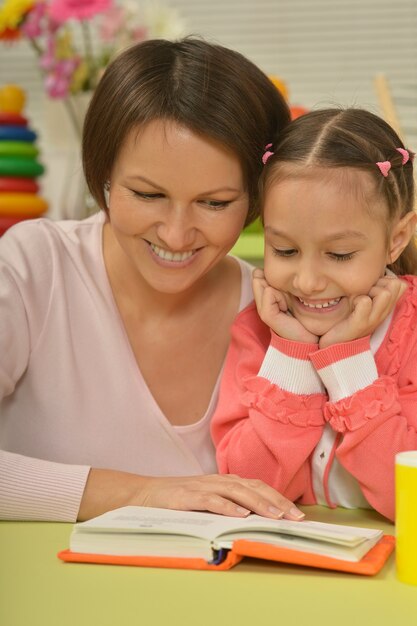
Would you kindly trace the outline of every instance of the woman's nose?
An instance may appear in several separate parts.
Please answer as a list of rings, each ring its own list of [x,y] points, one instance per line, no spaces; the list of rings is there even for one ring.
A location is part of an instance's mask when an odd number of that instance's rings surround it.
[[[190,248],[194,242],[195,236],[195,229],[192,208],[187,206],[173,206],[168,209],[166,214],[157,226],[157,234],[162,243],[169,249],[175,251],[184,251]]]

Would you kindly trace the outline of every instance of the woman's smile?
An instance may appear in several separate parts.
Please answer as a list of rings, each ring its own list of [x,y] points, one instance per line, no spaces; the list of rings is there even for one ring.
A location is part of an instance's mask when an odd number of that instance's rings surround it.
[[[175,252],[145,240],[148,245],[155,262],[164,267],[173,268],[180,268],[185,266],[192,262],[198,253],[203,248],[197,248],[180,252]]]

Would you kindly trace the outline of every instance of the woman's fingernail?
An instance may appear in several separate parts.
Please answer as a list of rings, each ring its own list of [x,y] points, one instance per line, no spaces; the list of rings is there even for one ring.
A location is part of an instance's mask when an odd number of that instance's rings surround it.
[[[289,510],[289,514],[292,516],[297,518],[298,519],[303,519],[305,516],[305,514],[295,507],[293,507]]]
[[[273,506],[269,506],[268,510],[271,513],[275,516],[279,518],[282,518],[284,514],[283,511],[282,511],[277,508]]]
[[[249,515],[251,511],[247,509],[237,505],[236,510],[240,515],[245,515],[245,516]]]

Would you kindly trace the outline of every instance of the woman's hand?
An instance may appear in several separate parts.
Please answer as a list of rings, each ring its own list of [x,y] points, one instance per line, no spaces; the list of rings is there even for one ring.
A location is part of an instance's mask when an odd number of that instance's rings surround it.
[[[361,295],[356,297],[353,302],[353,309],[350,315],[345,319],[338,323],[320,338],[319,347],[324,348],[337,343],[343,343],[364,337],[372,334],[376,329],[388,316],[394,308],[397,302],[407,288],[406,284],[401,280],[394,276],[384,276],[378,280],[376,284],[370,290],[368,295]]]
[[[147,482],[130,504],[139,504],[146,506],[184,510],[208,511],[219,514],[237,517],[245,517],[251,512],[267,517],[276,519],[282,517],[293,520],[299,520],[304,518],[304,514],[291,502],[274,489],[262,481],[255,479],[247,479],[234,475],[201,475],[188,477],[148,478]]]
[[[274,519],[284,518],[294,520],[301,520],[305,515],[291,502],[271,487],[259,480],[242,478],[232,475],[202,475],[186,477],[147,477],[129,473],[102,469],[91,469],[83,495],[78,516],[79,521],[86,520],[118,507],[133,505],[182,510],[190,510],[207,511],[235,517],[245,517],[251,512]]]
[[[291,313],[288,308],[288,304],[284,293],[275,289],[268,284],[265,278],[263,270],[256,268],[253,273],[253,291],[258,313],[263,322],[269,326],[276,334],[285,339],[306,343],[317,343],[319,338],[308,331],[304,327]]]

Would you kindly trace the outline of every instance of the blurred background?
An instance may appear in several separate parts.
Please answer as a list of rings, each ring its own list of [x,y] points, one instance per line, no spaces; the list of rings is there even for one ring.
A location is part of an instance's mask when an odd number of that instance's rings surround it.
[[[253,61],[266,73],[279,79],[295,114],[310,109],[341,104],[362,106],[387,117],[400,131],[411,149],[417,150],[417,0],[167,0],[163,2],[145,2],[131,0],[127,3],[118,2],[135,17],[129,21],[136,24],[136,37],[164,36],[172,38],[187,34],[201,35],[207,39],[238,50]],[[65,100],[74,99],[69,92],[55,96],[60,86],[45,83],[45,66],[41,72],[36,51],[27,36],[6,37],[3,27],[3,38],[0,33],[0,85],[12,83],[22,86],[26,93],[25,115],[36,132],[40,160],[47,168],[41,179],[42,191],[50,206],[49,213],[54,217],[77,217],[75,208],[82,192],[80,180],[79,141]],[[103,43],[94,21],[101,21],[101,14],[86,18],[91,27],[91,43],[94,53]],[[66,23],[71,30],[71,40],[59,45],[83,46],[83,34],[75,32],[75,24],[71,20]],[[121,33],[109,32],[108,52]],[[75,113],[82,116],[83,106],[79,97],[75,104]],[[11,2],[24,4],[25,0],[6,0],[3,6]],[[0,1],[0,31],[2,26]]]

